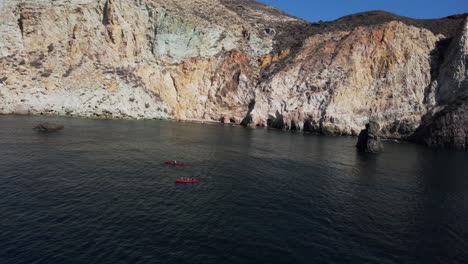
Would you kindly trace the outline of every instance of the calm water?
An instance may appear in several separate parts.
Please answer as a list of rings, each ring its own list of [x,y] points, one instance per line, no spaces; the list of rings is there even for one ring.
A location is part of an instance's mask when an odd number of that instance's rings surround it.
[[[63,119],[34,117],[0,116],[0,263],[312,263],[465,263],[468,258],[468,152],[437,151],[418,146],[385,142],[386,152],[380,155],[362,155],[355,152],[353,138],[319,136],[268,130],[248,130],[243,128],[158,121],[118,121]],[[58,133],[48,134],[32,131],[31,127],[43,120],[63,122],[67,129]],[[198,185],[175,185],[177,177],[193,177],[202,180]],[[185,167],[164,166],[160,162],[167,159],[186,161]]]

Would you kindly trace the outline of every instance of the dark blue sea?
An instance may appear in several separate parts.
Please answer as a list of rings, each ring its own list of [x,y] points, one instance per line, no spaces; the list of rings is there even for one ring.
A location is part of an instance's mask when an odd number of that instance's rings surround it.
[[[385,153],[378,155],[358,154],[354,148],[355,138],[322,136],[262,129],[252,130],[236,127],[163,121],[86,120],[82,119],[17,116],[0,116],[0,263],[9,264],[97,263],[101,264],[130,263],[360,263],[468,263],[468,152],[431,149],[405,143],[385,142]],[[34,132],[31,128],[41,121],[59,122],[65,124],[65,130],[55,133]],[[198,178],[199,184],[175,184],[175,180],[182,177]],[[178,167],[162,165],[163,160],[185,161],[187,165]]]

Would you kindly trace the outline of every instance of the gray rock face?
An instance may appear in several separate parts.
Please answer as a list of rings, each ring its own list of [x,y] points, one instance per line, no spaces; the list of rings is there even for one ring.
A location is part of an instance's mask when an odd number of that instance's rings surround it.
[[[446,59],[441,67],[440,73],[432,88],[433,97],[436,102],[422,119],[421,125],[415,133],[411,136],[409,140],[430,146],[460,149],[468,149],[468,18],[457,36],[452,41]]]
[[[356,145],[357,149],[361,152],[376,153],[383,152],[384,148],[379,134],[380,134],[380,128],[377,122],[373,121],[368,124],[366,124],[366,129],[362,130],[360,133],[358,137],[358,141]]]
[[[426,118],[423,123],[413,135],[410,139],[411,141],[422,144],[435,147],[442,147],[458,149],[468,149],[468,98],[465,99],[442,108],[433,113],[429,114]]]

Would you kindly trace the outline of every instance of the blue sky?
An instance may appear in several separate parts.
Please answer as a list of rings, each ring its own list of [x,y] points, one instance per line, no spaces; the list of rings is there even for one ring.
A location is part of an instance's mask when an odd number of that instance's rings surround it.
[[[468,0],[256,0],[259,2],[274,6],[290,14],[311,21],[326,20],[333,20],[343,16],[355,13],[372,10],[383,10],[405,16],[416,18],[437,18],[455,14],[464,13],[468,12]]]

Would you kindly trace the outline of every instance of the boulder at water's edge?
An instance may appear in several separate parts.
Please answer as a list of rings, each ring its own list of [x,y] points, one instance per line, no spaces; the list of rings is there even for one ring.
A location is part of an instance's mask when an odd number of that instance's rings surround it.
[[[59,131],[65,128],[64,127],[64,126],[60,124],[50,123],[49,123],[46,122],[38,124],[35,128],[34,126],[34,130],[46,132],[52,132]]]

